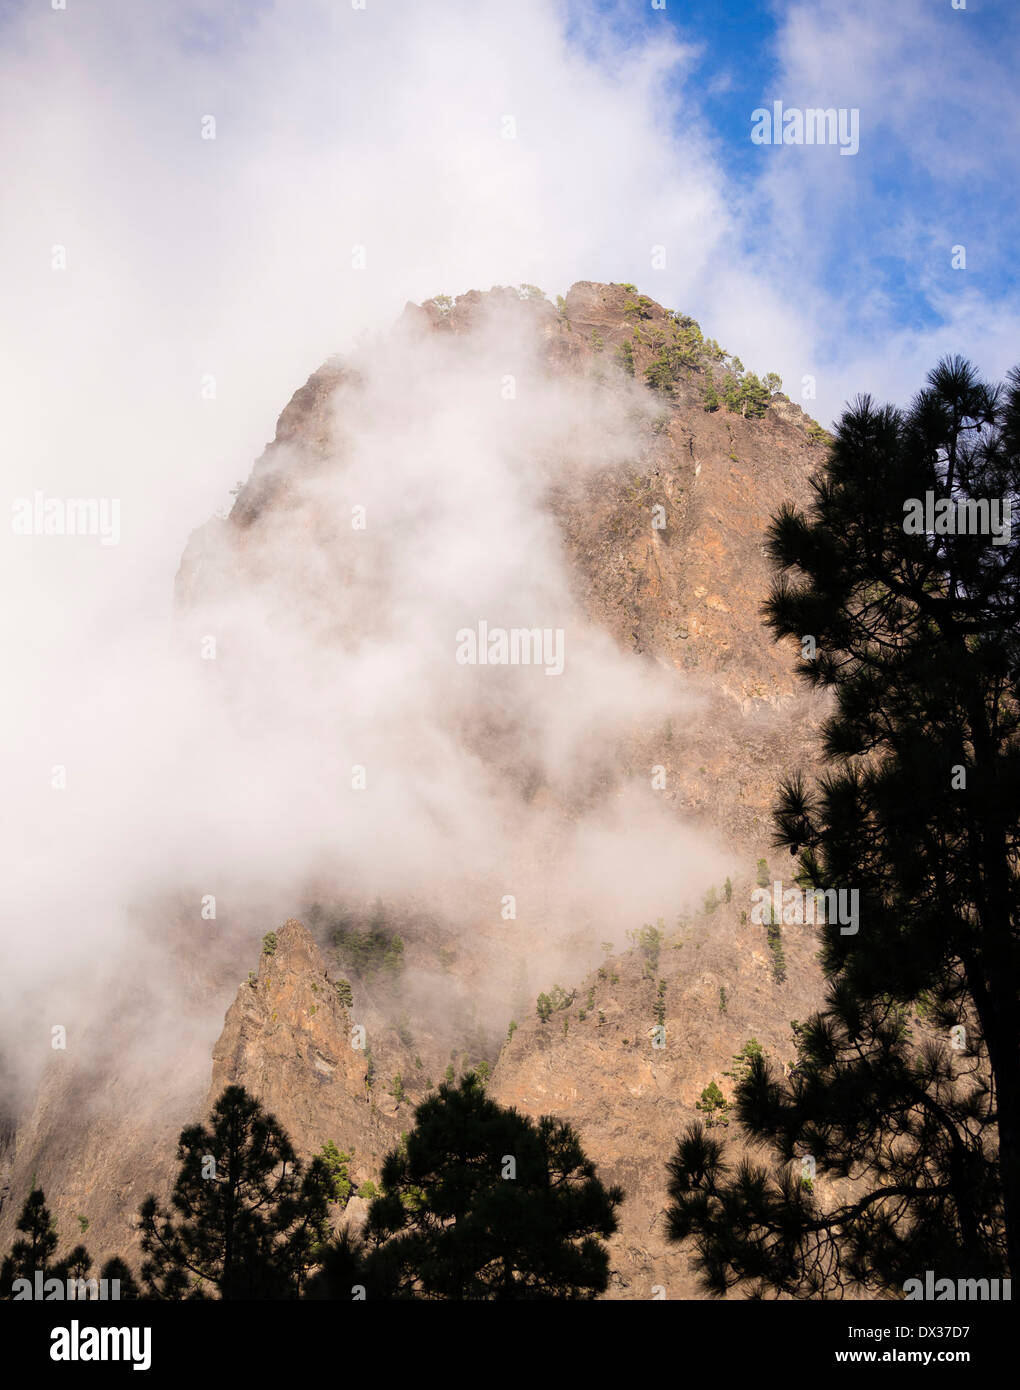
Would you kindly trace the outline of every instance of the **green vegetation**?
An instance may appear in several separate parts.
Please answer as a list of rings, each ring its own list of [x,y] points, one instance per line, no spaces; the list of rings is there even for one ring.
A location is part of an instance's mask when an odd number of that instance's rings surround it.
[[[764,1058],[766,1054],[756,1039],[752,1037],[744,1045],[739,1052],[733,1055],[731,1070],[723,1073],[734,1082],[734,1088],[738,1089],[750,1072],[755,1058]]]
[[[342,914],[333,919],[332,940],[338,962],[362,979],[367,980],[379,975],[391,980],[397,979],[403,969],[404,944],[401,937],[386,926],[386,915],[381,903],[377,901],[366,925],[362,927],[353,916]]]
[[[762,416],[768,408],[771,400],[771,393],[761,380],[753,372],[747,372],[740,383],[740,400],[739,405],[740,413],[746,417],[754,418]]]
[[[757,861],[756,882],[759,887],[766,887],[770,886],[771,876],[767,862],[763,857]]]
[[[771,371],[760,380],[755,373],[746,371],[738,356],[729,357],[715,339],[705,339],[699,323],[688,315],[675,311],[667,311],[664,329],[654,327],[645,336],[640,325],[653,318],[655,305],[648,296],[638,295],[634,287],[627,287],[632,297],[624,303],[624,313],[638,324],[633,335],[635,343],[650,345],[657,354],[644,371],[645,381],[651,389],[668,398],[674,396],[677,383],[692,371],[704,371],[707,375],[703,396],[704,410],[714,412],[724,403],[729,411],[751,418],[762,416],[782,386],[781,378]],[[626,343],[616,350],[618,359],[628,375],[634,375],[635,365],[632,344]],[[721,395],[713,374],[713,365],[722,367]]]
[[[648,319],[652,317],[654,306],[653,301],[647,296],[640,296],[635,300],[628,300],[624,306],[624,313],[633,318],[642,319]]]
[[[746,372],[739,358],[735,357],[730,360],[730,371],[724,376],[722,388],[722,400],[728,411],[750,418],[763,416],[774,395],[781,389],[782,383],[777,374],[770,372],[761,380],[754,372]],[[710,410],[718,407],[719,397],[710,373],[710,379],[705,395],[705,408]]]
[[[346,1206],[354,1189],[349,1173],[348,1166],[354,1155],[350,1152],[340,1151],[334,1141],[330,1140],[321,1147],[320,1156],[329,1175],[331,1199],[342,1207]]]
[[[646,924],[638,931],[628,931],[627,935],[635,944],[643,960],[643,979],[654,979],[657,974],[660,954],[664,938],[663,919],[659,918],[656,927]],[[616,983],[618,978],[614,973],[612,982]]]
[[[780,924],[772,913],[770,922],[766,925],[767,942],[771,955],[771,962],[774,981],[782,984],[786,978],[786,968],[785,955],[782,944]]]
[[[667,986],[666,981],[660,979],[658,985],[656,1002],[654,1008],[654,1015],[657,1024],[661,1026],[665,1023],[666,1004],[665,999]]]
[[[576,997],[576,990],[568,993],[557,983],[549,994],[540,993],[537,1000],[536,1011],[541,1022],[547,1022],[553,1013],[569,1008]]]
[[[695,1108],[704,1113],[705,1117],[704,1124],[709,1127],[720,1125],[725,1127],[728,1123],[727,1113],[729,1106],[714,1079],[703,1090]]]
[[[692,318],[674,315],[671,336],[660,344],[658,356],[645,371],[645,379],[650,387],[666,395],[672,395],[674,386],[687,371],[700,368],[704,357],[705,349],[700,327]]]
[[[267,956],[273,956],[277,948],[277,933],[270,931],[263,937],[262,948],[262,953]]]
[[[346,979],[341,979],[335,982],[336,991],[338,999],[341,1005],[348,1010],[353,1007],[353,991],[350,982]]]

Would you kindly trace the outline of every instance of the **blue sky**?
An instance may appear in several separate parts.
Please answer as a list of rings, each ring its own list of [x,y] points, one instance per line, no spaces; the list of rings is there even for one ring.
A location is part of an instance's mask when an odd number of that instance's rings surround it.
[[[905,328],[931,332],[952,322],[954,301],[975,294],[1000,306],[1018,307],[1017,237],[1020,123],[1020,7],[1010,0],[963,0],[965,9],[953,9],[952,0],[900,0],[896,5],[771,3],[761,0],[692,4],[669,2],[664,12],[647,6],[601,6],[608,22],[620,24],[622,31],[653,36],[665,25],[697,51],[696,63],[674,87],[678,102],[692,96],[713,139],[713,150],[728,184],[748,206],[743,252],[755,259],[754,228],[768,225],[781,235],[773,181],[823,191],[836,207],[808,213],[800,240],[813,237],[821,250],[817,268],[829,293],[842,299],[841,331],[863,343],[880,338],[892,319]],[[756,146],[750,142],[751,111],[776,100],[792,105],[856,106],[861,112],[861,152],[841,162],[830,150]],[[950,252],[955,244],[966,248],[966,272],[953,269]]]

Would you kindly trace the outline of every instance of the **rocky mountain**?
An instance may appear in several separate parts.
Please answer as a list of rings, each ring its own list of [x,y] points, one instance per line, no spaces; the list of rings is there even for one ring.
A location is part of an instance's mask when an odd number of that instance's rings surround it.
[[[758,860],[771,856],[769,813],[780,779],[790,768],[811,768],[821,704],[794,684],[792,651],[771,644],[758,612],[771,577],[762,542],[770,518],[785,500],[802,500],[821,455],[818,427],[779,393],[747,410],[706,409],[707,384],[738,386],[732,361],[685,319],[626,286],[579,282],[556,307],[537,292],[500,289],[408,307],[388,342],[406,380],[419,363],[506,362],[493,384],[521,420],[549,382],[566,402],[551,433],[513,435],[514,448],[542,505],[534,542],[565,577],[561,609],[603,663],[591,669],[656,691],[616,725],[593,722],[583,763],[543,755],[533,704],[469,694],[441,700],[429,717],[500,791],[499,815],[536,909],[510,920],[482,907],[501,877],[487,865],[452,882],[451,865],[425,863],[368,893],[325,874],[292,884],[292,917],[260,948],[250,927],[241,947],[209,954],[185,910],[175,909],[174,952],[188,981],[188,1025],[178,1058],[127,1056],[97,1042],[84,1061],[60,1058],[0,1137],[0,1163],[10,1194],[0,1207],[0,1245],[5,1245],[31,1175],[38,1175],[66,1237],[86,1212],[93,1256],[136,1249],[130,1225],[145,1190],[167,1191],[177,1131],[229,1082],[243,1083],[276,1113],[306,1156],[330,1140],[349,1152],[355,1186],[378,1179],[382,1156],[412,1124],[413,1105],[448,1071],[484,1064],[492,1096],[531,1115],[552,1113],[575,1124],[601,1175],[627,1192],[612,1250],[614,1299],[695,1296],[686,1255],[666,1245],[661,1223],[668,1151],[711,1080],[727,1094],[733,1057],[752,1037],[782,1062],[792,1054],[789,1025],[818,1003],[820,986],[810,929],[784,930],[785,971],[748,913]],[[252,602],[300,682],[303,646],[288,646],[296,614],[321,650],[358,655],[369,633],[398,628],[404,608],[399,557],[428,543],[429,490],[353,551],[347,517],[375,482],[363,470],[357,495],[344,482],[358,467],[366,416],[383,429],[369,374],[357,360],[332,359],[296,391],[227,518],[211,520],[189,540],[177,579],[178,641],[188,651],[215,631],[224,653],[242,652],[246,682],[278,677],[248,658]],[[590,872],[597,871],[599,834],[615,806],[626,819],[646,794],[698,856],[710,845],[721,866],[708,895],[677,862],[675,902],[656,924],[627,914],[628,883],[618,884],[620,909],[572,913],[542,895],[586,834]],[[606,401],[628,422],[624,445],[610,437],[615,417],[596,415]],[[389,394],[396,448],[403,445],[401,395]],[[553,1012],[537,1017],[536,994],[555,990]],[[388,824],[398,841],[402,833],[397,795]],[[483,536],[500,521],[480,514],[473,524]],[[429,400],[429,377],[407,390]],[[227,694],[245,718],[239,682]],[[371,512],[387,505],[383,477]],[[358,1220],[365,1204],[355,1196],[347,1214]],[[232,994],[220,1038],[208,1048]]]

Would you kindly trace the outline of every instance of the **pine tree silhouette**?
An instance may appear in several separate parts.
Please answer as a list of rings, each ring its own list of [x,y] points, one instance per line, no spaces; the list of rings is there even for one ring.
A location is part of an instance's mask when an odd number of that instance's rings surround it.
[[[102,1266],[100,1278],[108,1281],[108,1285],[112,1285],[112,1281],[118,1281],[119,1287],[118,1296],[120,1301],[135,1300],[141,1296],[138,1285],[133,1273],[124,1261],[118,1256],[113,1256]]]
[[[608,1288],[609,1259],[603,1242],[617,1229],[616,1209],[624,1198],[620,1187],[604,1188],[571,1127],[547,1116],[535,1122],[488,1099],[476,1077],[470,1072],[457,1085],[445,1084],[418,1106],[406,1143],[386,1157],[382,1172],[383,1195],[372,1201],[365,1233],[371,1246],[362,1266],[368,1298],[487,1299],[591,1299]]]
[[[227,1086],[212,1110],[211,1128],[194,1125],[182,1131],[178,1147],[179,1171],[168,1211],[151,1194],[142,1207],[139,1226],[146,1259],[141,1269],[145,1296],[167,1299],[220,1297],[224,1300],[298,1297],[328,1235],[329,1203],[332,1191],[330,1173],[321,1159],[314,1159],[304,1173],[284,1130],[242,1086]]]
[[[37,1271],[46,1280],[57,1278],[62,1281],[87,1278],[92,1262],[85,1246],[78,1244],[60,1260],[54,1260],[58,1244],[57,1227],[46,1204],[44,1191],[34,1185],[22,1208],[16,1227],[22,1237],[15,1240],[9,1254],[0,1266],[0,1299],[12,1300],[14,1280],[27,1279],[33,1286]]]
[[[859,398],[842,416],[807,514],[785,507],[773,521],[768,546],[780,572],[764,612],[776,639],[814,637],[817,655],[802,658],[797,671],[808,684],[834,692],[835,711],[822,730],[828,775],[810,791],[798,775],[785,783],[776,814],[776,844],[799,858],[799,880],[815,888],[858,891],[858,931],[829,919],[820,932],[828,990],[825,1008],[796,1032],[797,1062],[784,1084],[758,1056],[737,1089],[736,1116],[753,1137],[770,1142],[777,1163],[727,1165],[722,1147],[695,1124],[681,1137],[670,1165],[671,1239],[693,1242],[707,1289],[718,1294],[734,1286],[803,1296],[833,1294],[852,1284],[894,1291],[929,1268],[942,1277],[993,1277],[1017,1272],[1020,1261],[1020,951],[1017,849],[1020,833],[1020,546],[1001,524],[993,536],[991,501],[1016,503],[1020,486],[1020,368],[998,389],[980,381],[969,364],[955,357],[939,363],[907,414]],[[851,1180],[843,1197],[822,1196],[809,1174]]]

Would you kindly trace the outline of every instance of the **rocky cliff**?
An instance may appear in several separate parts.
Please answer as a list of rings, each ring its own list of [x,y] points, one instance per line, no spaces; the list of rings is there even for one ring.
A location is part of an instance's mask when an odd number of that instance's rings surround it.
[[[782,1061],[789,1055],[789,1024],[818,1002],[819,981],[808,930],[786,932],[786,980],[777,981],[762,928],[746,922],[756,860],[769,854],[769,812],[779,780],[790,767],[810,767],[820,706],[793,685],[791,652],[771,645],[758,614],[770,577],[762,542],[769,519],[784,501],[802,499],[821,451],[808,417],[779,395],[756,417],[704,407],[708,371],[726,372],[724,355],[691,340],[689,323],[625,286],[581,282],[558,304],[507,289],[408,307],[392,339],[404,368],[433,345],[464,362],[491,341],[492,323],[510,324],[517,410],[527,412],[531,377],[595,386],[595,398],[618,398],[630,423],[627,447],[592,460],[582,421],[571,423],[585,466],[560,467],[548,442],[540,496],[570,590],[563,603],[595,640],[610,640],[615,661],[675,691],[675,714],[638,712],[594,747],[581,775],[550,772],[520,711],[492,704],[440,711],[448,732],[505,791],[524,874],[553,878],[580,817],[649,785],[678,828],[721,851],[733,892],[704,904],[678,871],[675,904],[651,940],[625,936],[643,923],[626,917],[602,947],[596,921],[555,924],[538,912],[512,926],[477,908],[468,890],[438,894],[421,885],[376,883],[388,935],[400,937],[402,956],[385,966],[350,955],[371,910],[364,894],[344,895],[333,881],[295,884],[291,919],[257,959],[216,960],[204,973],[200,1015],[207,1030],[236,988],[204,1079],[197,1064],[150,1069],[152,1077],[176,1076],[175,1095],[163,1102],[160,1082],[121,1093],[114,1062],[52,1074],[9,1131],[3,1155],[11,1196],[0,1211],[0,1243],[6,1242],[29,1175],[37,1172],[65,1233],[88,1211],[93,1254],[131,1250],[130,1224],[144,1189],[165,1190],[172,1171],[172,1134],[228,1082],[243,1083],[275,1111],[305,1155],[329,1140],[352,1152],[355,1183],[377,1178],[382,1155],[412,1123],[413,1106],[449,1067],[487,1066],[493,1096],[530,1114],[553,1113],[574,1123],[604,1179],[621,1183],[627,1195],[613,1249],[613,1298],[687,1297],[696,1292],[684,1257],[663,1242],[664,1160],[708,1082],[724,1080],[734,1054],[752,1036]],[[394,546],[417,544],[421,529],[395,527],[353,555],[334,503],[358,446],[355,425],[374,405],[359,364],[334,359],[296,392],[227,518],[202,526],[187,544],[177,583],[179,641],[186,647],[211,628],[230,634],[239,595],[260,595],[274,622],[313,616],[318,644],[354,650],[373,604],[393,583]],[[544,1022],[535,1017],[535,995],[560,983],[568,1002]],[[185,935],[191,970],[203,974],[200,937]],[[654,392],[643,381],[656,362],[670,377]]]

